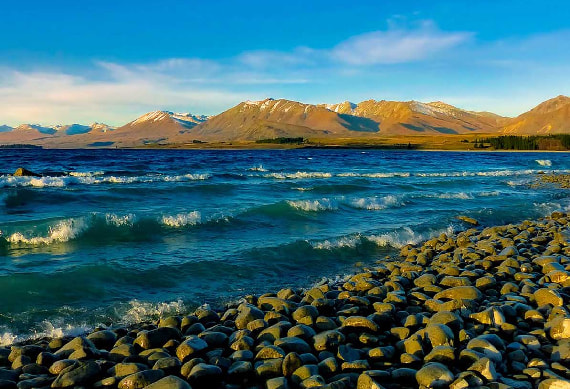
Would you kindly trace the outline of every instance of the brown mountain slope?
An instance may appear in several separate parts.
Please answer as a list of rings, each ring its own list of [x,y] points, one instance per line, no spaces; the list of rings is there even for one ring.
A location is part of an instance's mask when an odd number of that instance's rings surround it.
[[[167,143],[181,143],[187,141],[182,135],[188,132],[190,129],[206,119],[206,117],[187,114],[175,114],[171,112],[161,111],[152,111],[122,126],[111,131],[104,131],[98,126],[88,133],[66,138],[68,139],[58,141],[60,145],[65,141],[66,147],[73,145],[82,145],[82,147],[90,145],[97,145],[115,147],[132,147],[141,146],[146,144]]]
[[[561,95],[552,99],[545,101],[529,111],[509,120],[502,130],[505,134],[522,135],[551,134],[570,133],[570,97]]]
[[[441,133],[450,134],[459,134],[473,132],[497,132],[501,116],[465,111],[441,102],[423,103],[414,101],[406,102],[366,100],[358,104],[347,102],[330,105],[312,105],[282,99],[278,100],[267,99],[262,101],[241,103],[199,125],[190,132],[191,136],[205,140],[252,140],[279,137],[351,137],[392,135],[433,134]]]
[[[0,144],[10,144],[25,143],[36,144],[40,143],[47,138],[51,137],[52,135],[43,133],[41,132],[33,126],[24,124],[14,128],[12,131],[2,132],[0,134]]]
[[[454,133],[458,134],[472,132],[489,132],[496,131],[498,122],[504,118],[497,115],[486,113],[480,113],[463,110],[442,102],[423,103],[415,101],[402,102],[381,100],[383,101],[368,100],[355,105],[347,102],[327,107],[335,112],[368,118],[378,122],[381,134],[392,135],[404,135],[413,133]]]
[[[189,132],[191,137],[206,140],[222,140],[226,141],[239,140],[253,140],[280,137],[339,137],[346,136],[353,132],[378,132],[377,122],[348,115],[345,117],[324,107],[281,99],[279,100],[267,99],[262,101],[250,102],[243,102],[199,125]]]

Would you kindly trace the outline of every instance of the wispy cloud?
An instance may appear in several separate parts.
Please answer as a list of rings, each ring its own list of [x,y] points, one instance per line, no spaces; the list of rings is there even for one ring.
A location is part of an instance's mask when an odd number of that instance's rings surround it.
[[[213,87],[189,87],[176,81],[165,82],[157,72],[151,78],[128,72],[128,77],[117,78],[118,74],[113,74],[114,79],[108,81],[92,80],[73,75],[56,73],[4,71],[4,76],[0,84],[0,121],[14,124],[26,122],[48,123],[106,121],[112,124],[121,124],[147,111],[158,109],[192,109],[199,112],[221,111],[232,105],[249,97],[248,95]]]
[[[352,65],[370,65],[408,63],[427,59],[446,50],[453,48],[469,40],[474,34],[467,32],[442,32],[431,22],[423,22],[419,28],[409,30],[395,26],[385,31],[376,31],[352,37],[334,47],[330,52],[332,57],[340,62]]]

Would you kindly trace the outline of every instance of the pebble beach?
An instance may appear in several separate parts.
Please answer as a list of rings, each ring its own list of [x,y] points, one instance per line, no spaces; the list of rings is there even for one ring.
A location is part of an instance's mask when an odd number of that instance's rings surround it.
[[[229,388],[261,388],[274,389],[297,388],[521,388],[570,388],[570,271],[570,216],[559,211],[546,218],[499,226],[472,228],[454,235],[441,234],[419,244],[403,246],[399,255],[382,261],[340,281],[324,282],[310,289],[283,289],[272,293],[244,296],[241,300],[222,309],[203,307],[188,315],[162,317],[159,321],[128,327],[97,328],[93,332],[74,338],[43,339],[0,349],[0,388]]]

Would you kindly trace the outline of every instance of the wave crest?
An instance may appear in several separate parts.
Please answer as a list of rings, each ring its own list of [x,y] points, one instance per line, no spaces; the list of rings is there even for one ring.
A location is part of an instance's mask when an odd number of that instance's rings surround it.
[[[371,210],[382,210],[386,209],[390,207],[402,205],[397,196],[389,195],[384,197],[378,198],[377,197],[371,198],[359,198],[351,200],[348,205],[354,208],[360,209]]]
[[[174,216],[162,216],[161,221],[162,224],[169,227],[178,228],[190,225],[196,225],[201,223],[201,213],[198,211],[193,211],[191,212],[178,214]]]
[[[16,232],[7,237],[6,242],[17,245],[30,245],[34,246],[43,245],[48,245],[54,243],[63,243],[75,238],[88,229],[89,225],[84,218],[79,218],[77,219],[71,219],[63,220],[53,226],[49,226],[47,236],[25,237],[21,232]]]
[[[285,180],[286,179],[299,179],[322,178],[331,178],[333,173],[325,172],[305,172],[299,171],[295,173],[271,173],[263,175],[266,178],[272,178]]]
[[[549,167],[553,165],[552,164],[551,160],[546,160],[536,159],[538,160],[534,160],[541,166]]]
[[[338,205],[336,201],[329,199],[322,199],[318,200],[287,200],[287,204],[293,208],[307,212],[317,212],[321,211],[334,210],[338,209]]]

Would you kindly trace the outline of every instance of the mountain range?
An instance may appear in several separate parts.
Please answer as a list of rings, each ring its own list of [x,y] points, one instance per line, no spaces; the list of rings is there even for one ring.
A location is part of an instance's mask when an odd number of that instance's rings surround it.
[[[23,124],[14,128],[4,125],[0,126],[0,144],[15,144],[22,143],[40,145],[47,147],[135,147],[153,144],[178,144],[202,142],[230,142],[251,141],[281,137],[328,138],[368,138],[388,136],[455,134],[507,134],[524,135],[570,133],[570,98],[561,95],[540,104],[531,110],[513,118],[505,117],[488,112],[467,111],[442,102],[423,103],[416,101],[401,102],[368,100],[355,104],[347,101],[337,104],[308,104],[282,99],[275,100],[270,98],[260,101],[245,101],[215,116],[194,115],[189,113],[177,113],[166,111],[156,111],[148,113],[120,127],[112,127],[101,123],[46,126],[31,124]]]

